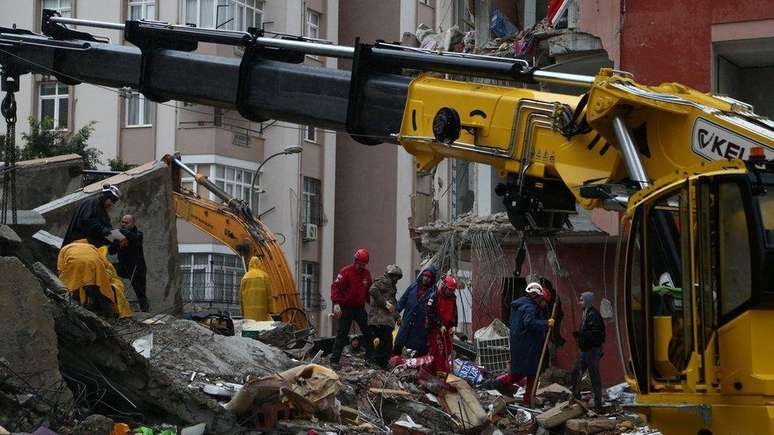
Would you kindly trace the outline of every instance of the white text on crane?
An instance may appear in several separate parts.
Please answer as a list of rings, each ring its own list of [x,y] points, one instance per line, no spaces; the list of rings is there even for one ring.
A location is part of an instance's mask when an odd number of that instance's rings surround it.
[[[710,122],[702,118],[697,118],[694,124],[692,135],[692,149],[696,154],[709,160],[739,159],[742,160],[749,158],[751,148],[756,147],[764,147],[766,158],[770,159],[774,158],[774,150],[759,143],[718,125]]]

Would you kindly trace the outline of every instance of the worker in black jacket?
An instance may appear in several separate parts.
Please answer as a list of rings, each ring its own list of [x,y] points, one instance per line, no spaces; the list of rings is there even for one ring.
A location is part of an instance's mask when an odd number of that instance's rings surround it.
[[[149,312],[149,305],[146,294],[146,275],[147,269],[144,257],[143,246],[143,233],[137,228],[135,216],[129,215],[124,215],[121,220],[120,231],[127,241],[126,246],[122,247],[115,243],[111,245],[109,250],[111,254],[117,254],[119,262],[115,265],[118,273],[122,278],[129,279],[137,297],[142,312]]]
[[[578,303],[583,308],[583,314],[579,330],[573,333],[578,345],[580,353],[572,375],[573,395],[576,399],[580,399],[579,384],[584,372],[587,370],[592,384],[595,411],[601,412],[603,401],[599,365],[602,354],[602,346],[605,340],[605,326],[601,314],[593,305],[594,294],[590,292],[583,292]]]
[[[102,246],[111,244],[107,238],[112,231],[112,227],[108,213],[109,209],[120,199],[120,192],[118,188],[109,184],[105,184],[99,194],[82,202],[72,217],[67,230],[63,239],[62,248],[76,240],[85,239],[91,244],[98,248]]]

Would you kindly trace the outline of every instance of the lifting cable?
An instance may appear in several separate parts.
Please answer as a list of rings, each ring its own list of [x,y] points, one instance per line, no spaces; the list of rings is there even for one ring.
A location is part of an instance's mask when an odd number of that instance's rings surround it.
[[[17,106],[15,98],[15,94],[19,89],[19,74],[7,68],[3,68],[2,73],[0,73],[0,89],[6,93],[4,98],[0,106],[0,110],[6,122],[7,129],[5,139],[5,145],[3,155],[4,166],[2,170],[2,197],[0,200],[0,223],[6,224],[8,219],[8,211],[10,202],[11,216],[11,224],[17,224],[16,179],[16,160],[15,127],[17,119]]]

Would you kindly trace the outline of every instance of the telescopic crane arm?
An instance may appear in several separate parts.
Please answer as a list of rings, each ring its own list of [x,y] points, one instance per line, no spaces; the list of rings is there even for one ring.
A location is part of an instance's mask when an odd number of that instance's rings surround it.
[[[705,161],[744,157],[751,147],[764,147],[767,157],[774,157],[774,124],[752,113],[751,107],[733,100],[707,95],[675,83],[652,87],[637,84],[629,74],[604,69],[595,77],[534,70],[525,61],[455,53],[440,53],[383,43],[365,44],[357,42],[354,48],[311,42],[298,38],[268,38],[254,28],[248,33],[194,28],[157,22],[129,21],[120,25],[57,17],[52,11],[44,11],[41,36],[25,30],[0,28],[0,64],[15,74],[31,72],[53,75],[67,84],[84,82],[116,88],[129,87],[158,102],[177,100],[238,110],[243,117],[258,122],[273,119],[347,132],[363,144],[398,143],[415,156],[418,170],[427,170],[447,156],[494,166],[507,181],[495,190],[503,198],[513,224],[520,228],[555,230],[563,225],[567,214],[575,212],[576,202],[585,207],[625,207],[632,193],[662,177],[687,170]],[[589,89],[582,97],[518,88],[448,80],[433,72],[527,83],[557,83]],[[69,30],[64,23],[123,29],[125,38],[139,48],[106,43],[87,33]],[[352,59],[352,72],[302,65],[305,53]],[[240,60],[195,53],[200,42],[234,45],[245,51]],[[406,69],[429,73],[414,78],[404,75]],[[524,217],[531,214],[533,226]]]

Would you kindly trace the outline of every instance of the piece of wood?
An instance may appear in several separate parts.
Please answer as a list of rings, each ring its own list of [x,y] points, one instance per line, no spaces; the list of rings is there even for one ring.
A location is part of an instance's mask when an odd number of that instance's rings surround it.
[[[371,387],[373,388],[369,388],[369,392],[380,394],[389,394],[394,395],[409,396],[412,394],[404,390],[391,389],[379,388],[375,388]]]
[[[489,423],[489,416],[482,406],[473,390],[465,380],[451,374],[445,379],[448,384],[456,388],[456,392],[452,392],[447,390],[442,390],[439,399],[444,410],[448,413],[453,415],[457,421],[458,425],[458,431],[466,433],[478,433],[478,430]]]
[[[620,421],[615,419],[599,418],[576,418],[565,421],[565,429],[572,434],[583,435],[595,434],[600,432],[615,431]]]
[[[570,404],[570,402],[562,402],[545,412],[537,416],[536,419],[540,426],[548,429],[559,426],[568,420],[582,416],[584,413],[584,408],[575,403]]]
[[[532,388],[531,394],[529,395],[531,402],[526,405],[532,406],[532,400],[534,400],[535,394],[540,382],[540,374],[542,370],[543,365],[545,356],[553,327],[553,325],[550,325],[547,330],[546,336],[544,341],[542,350],[540,358]],[[555,319],[557,305],[556,300],[553,305],[551,314],[550,319]],[[555,297],[559,297],[556,294]]]

